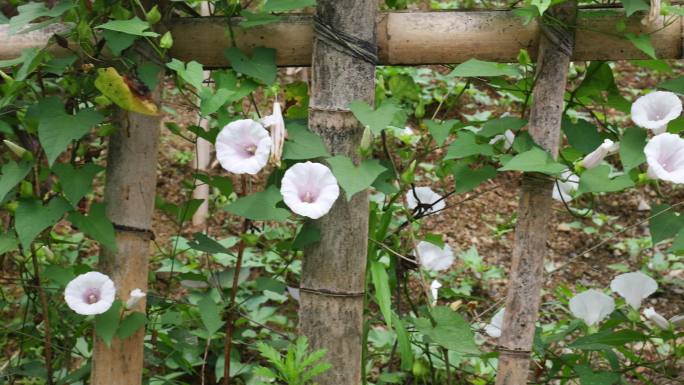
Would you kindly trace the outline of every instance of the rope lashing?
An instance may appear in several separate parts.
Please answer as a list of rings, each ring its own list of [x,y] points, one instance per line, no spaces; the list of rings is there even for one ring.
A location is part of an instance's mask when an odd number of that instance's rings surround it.
[[[336,50],[374,65],[378,64],[377,48],[374,42],[365,41],[347,33],[334,28],[331,24],[324,22],[317,14],[314,18],[314,31],[316,38],[324,42],[328,45]]]
[[[540,27],[543,34],[551,43],[557,47],[560,52],[569,57],[572,57],[574,39],[573,38],[573,31],[567,27],[554,22],[548,23],[544,19]]]
[[[516,356],[521,357],[528,358],[531,354],[531,350],[513,349],[507,348],[503,346],[499,345],[496,348],[500,355]]]
[[[354,292],[338,291],[334,291],[326,289],[314,289],[302,287],[298,289],[302,292],[324,296],[331,297],[360,297],[365,295],[365,292]]]
[[[143,234],[147,236],[149,240],[155,240],[155,234],[152,230],[148,229],[144,229],[131,226],[117,224],[113,222],[113,226],[115,230],[122,232],[131,232],[136,233]]]

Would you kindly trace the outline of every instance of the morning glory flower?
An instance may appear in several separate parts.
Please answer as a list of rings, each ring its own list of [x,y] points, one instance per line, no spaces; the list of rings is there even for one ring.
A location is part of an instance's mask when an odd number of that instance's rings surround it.
[[[447,269],[451,266],[454,261],[454,255],[449,245],[447,244],[442,248],[432,243],[425,241],[420,241],[416,247],[415,252],[421,265],[426,269],[432,271],[439,271]]]
[[[668,321],[676,327],[683,327],[684,329],[684,314],[680,315],[674,316]]]
[[[562,202],[570,202],[573,198],[572,194],[576,191],[579,185],[579,177],[575,174],[568,170],[562,173],[560,178],[554,184],[552,195],[553,199]]]
[[[670,324],[668,320],[661,315],[656,312],[653,307],[651,307],[644,309],[643,314],[646,318],[656,324],[659,328],[664,329],[668,329]]]
[[[505,308],[502,308],[496,312],[492,318],[489,324],[485,325],[485,331],[490,337],[497,338],[501,337],[503,320],[505,315]]]
[[[294,213],[314,219],[318,219],[328,213],[339,196],[339,187],[335,177],[329,168],[322,164],[308,161],[304,163],[298,163],[289,168],[284,174],[280,191],[284,198],[285,203]]]
[[[216,139],[216,150],[217,158],[224,169],[229,172],[236,174],[249,174],[253,175],[257,173],[267,164],[271,149],[272,141],[267,130],[259,123],[250,119],[245,119],[232,122],[225,126],[218,135]]]
[[[503,133],[505,134],[500,134],[493,137],[489,142],[490,145],[494,145],[500,141],[504,141],[503,148],[504,151],[508,151],[512,146],[515,139],[515,135],[514,132],[509,129],[508,129]]]
[[[601,163],[605,157],[609,155],[614,153],[619,150],[619,143],[616,143],[609,139],[605,139],[604,142],[582,160],[581,164],[584,168],[589,169],[595,167]]]
[[[591,289],[576,295],[570,299],[569,304],[570,311],[574,316],[583,320],[589,326],[596,324],[605,318],[614,311],[615,305],[613,298],[600,291],[593,289]]]
[[[264,117],[261,121],[264,126],[271,128],[271,136],[272,140],[270,158],[271,162],[277,166],[280,166],[285,139],[287,135],[280,105],[278,102],[274,102],[272,115]]]
[[[638,309],[641,305],[642,300],[653,294],[657,290],[658,286],[657,281],[641,272],[640,271],[617,275],[611,282],[610,286],[612,291],[617,293],[624,298],[627,303],[634,309]]]
[[[648,172],[649,177],[677,183],[684,183],[684,140],[675,134],[666,133],[662,133],[649,140],[644,149],[645,156],[649,167]]]
[[[438,289],[442,287],[442,284],[437,280],[433,280],[431,283],[430,288],[432,299],[432,306],[433,306],[437,303],[438,295]]]
[[[407,207],[413,211],[419,204],[424,205],[433,205],[423,213],[427,214],[443,210],[446,206],[445,200],[438,194],[429,187],[423,186],[425,187],[418,187],[407,190],[406,197]]]
[[[640,97],[632,104],[631,109],[632,121],[640,127],[652,130],[656,135],[666,131],[668,123],[680,116],[682,109],[682,105],[681,101],[677,95],[671,92],[663,91],[656,91]]]
[[[64,297],[67,304],[74,312],[83,315],[90,315],[101,314],[107,311],[115,300],[116,290],[114,283],[108,276],[98,272],[93,271],[78,276],[69,282],[66,287],[64,293]]]
[[[126,303],[126,307],[127,309],[131,309],[137,305],[142,299],[146,297],[146,293],[141,290],[138,288],[132,290],[129,295],[129,298]]]

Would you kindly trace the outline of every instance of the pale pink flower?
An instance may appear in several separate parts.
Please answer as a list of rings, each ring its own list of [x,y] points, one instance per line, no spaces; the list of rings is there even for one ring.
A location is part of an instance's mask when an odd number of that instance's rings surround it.
[[[684,140],[675,134],[666,133],[662,133],[649,140],[644,149],[645,154],[649,168],[648,173],[649,177],[677,183],[684,183]]]
[[[504,151],[508,151],[512,146],[514,142],[515,138],[515,133],[508,128],[504,133],[505,134],[500,134],[493,137],[489,142],[490,145],[494,145],[500,141],[504,141],[503,147],[502,147]]]
[[[435,306],[437,302],[438,298],[438,289],[442,287],[442,284],[437,280],[433,280],[430,285],[430,289],[432,298],[432,306]]]
[[[284,120],[282,114],[281,107],[278,102],[274,102],[272,115],[264,117],[261,121],[264,126],[270,128],[272,141],[270,158],[271,162],[277,166],[280,166],[284,144],[287,133]]]
[[[659,328],[664,329],[668,329],[671,323],[665,318],[654,310],[654,308],[650,307],[643,310],[643,315],[649,320],[656,324]]]
[[[72,310],[81,315],[90,315],[101,314],[105,312],[111,307],[116,295],[116,289],[114,283],[108,276],[98,272],[89,272],[78,276],[68,283],[64,292],[64,297],[67,304]]]
[[[671,92],[663,91],[656,91],[640,97],[632,104],[631,109],[632,121],[640,127],[652,130],[656,135],[666,131],[668,123],[680,116],[682,109],[682,105],[681,101],[677,95]]]
[[[412,210],[416,208],[419,204],[426,205],[431,205],[431,207],[425,211],[426,214],[443,210],[446,206],[445,200],[438,194],[429,187],[424,186],[410,189],[407,191],[406,196],[407,207]]]
[[[250,119],[245,119],[232,122],[225,126],[218,135],[216,139],[216,151],[217,157],[222,167],[227,171],[237,174],[256,174],[267,164],[269,157],[272,142],[268,132],[260,123]]]
[[[415,253],[416,253],[420,263],[425,269],[433,271],[439,271],[447,269],[454,263],[454,255],[449,245],[447,244],[442,248],[432,243],[425,241],[420,241],[416,247]]]
[[[614,153],[619,150],[619,143],[616,143],[609,139],[605,139],[603,143],[583,159],[581,164],[584,168],[589,169],[598,166],[602,162],[605,157]]]
[[[593,289],[591,289],[574,296],[569,302],[569,307],[571,312],[574,316],[583,320],[589,326],[596,324],[608,316],[614,310],[615,306],[614,299],[600,291]]]
[[[322,164],[310,162],[298,163],[289,168],[285,173],[282,180],[281,193],[283,195],[285,204],[294,212],[300,215],[314,219],[318,219],[328,213],[339,196],[339,187],[335,177],[329,168]]]
[[[138,288],[136,288],[129,293],[129,298],[126,303],[126,307],[127,309],[131,309],[137,305],[142,299],[146,297],[146,293],[144,292]]]
[[[658,288],[657,282],[652,278],[639,271],[635,272],[620,274],[613,279],[610,286],[612,291],[617,293],[624,298],[627,303],[634,309],[638,309],[641,305],[642,300],[654,293]]]

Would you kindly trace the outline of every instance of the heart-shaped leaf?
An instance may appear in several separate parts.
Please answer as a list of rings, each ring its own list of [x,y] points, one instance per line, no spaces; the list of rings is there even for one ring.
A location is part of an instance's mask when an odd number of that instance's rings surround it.
[[[43,206],[39,200],[24,200],[20,202],[15,213],[15,228],[21,244],[24,249],[28,250],[35,237],[45,229],[57,223],[67,211],[72,208],[62,197],[56,197],[51,199],[47,206]]]
[[[276,59],[276,50],[271,48],[257,47],[252,50],[252,57],[250,58],[238,48],[234,47],[230,47],[224,53],[226,57],[230,62],[233,69],[238,72],[251,77],[260,81],[267,85],[271,85],[275,80],[277,72]]]
[[[369,104],[361,100],[357,100],[350,103],[349,108],[355,116],[364,126],[369,128],[374,135],[380,135],[383,130],[392,123],[396,114],[401,111],[397,106],[390,102],[384,103],[374,111]]]

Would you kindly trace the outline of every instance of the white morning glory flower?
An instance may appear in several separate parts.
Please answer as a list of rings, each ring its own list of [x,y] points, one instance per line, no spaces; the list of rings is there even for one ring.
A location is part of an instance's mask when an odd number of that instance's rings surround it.
[[[583,320],[589,326],[596,324],[613,312],[615,305],[613,298],[600,291],[593,289],[591,289],[576,295],[570,299],[569,304],[570,311],[574,316]]]
[[[433,205],[423,213],[427,213],[426,214],[443,210],[446,206],[445,200],[438,194],[429,187],[418,187],[407,190],[406,197],[407,207],[413,211],[419,204],[426,205]]]
[[[285,138],[286,138],[287,134],[280,104],[278,102],[274,102],[272,115],[264,117],[261,121],[264,126],[270,128],[272,141],[271,148],[270,159],[276,166],[280,166]]]
[[[339,187],[335,177],[329,168],[322,164],[308,161],[304,163],[298,163],[289,168],[284,174],[280,191],[284,198],[284,202],[294,213],[314,219],[317,219],[328,213],[339,196]]]
[[[418,257],[420,264],[426,269],[432,271],[439,271],[447,269],[451,266],[454,261],[454,255],[449,245],[447,244],[442,248],[432,243],[426,241],[422,241],[418,243],[415,251]]]
[[[581,164],[584,168],[589,169],[593,168],[600,164],[606,156],[614,153],[619,150],[619,143],[616,143],[609,139],[605,139],[603,143],[599,146],[582,160]]]
[[[502,326],[505,313],[505,308],[502,308],[496,312],[492,318],[489,324],[485,325],[485,331],[490,337],[497,338],[501,337],[502,330]]]
[[[64,297],[67,304],[74,312],[83,315],[90,315],[101,314],[107,311],[115,300],[116,290],[114,283],[108,276],[98,272],[89,272],[78,276],[68,283],[64,292]]]
[[[576,191],[579,185],[579,177],[575,174],[568,170],[562,173],[560,178],[554,184],[552,195],[553,199],[563,202],[570,202],[573,198],[572,194]]]
[[[610,286],[612,291],[617,293],[624,298],[627,303],[634,309],[638,309],[641,305],[642,300],[653,294],[657,290],[658,286],[657,281],[641,272],[640,271],[617,275],[611,282]]]
[[[504,151],[508,151],[512,146],[515,139],[515,135],[514,132],[509,129],[508,129],[503,133],[505,134],[500,134],[493,137],[489,142],[490,145],[494,145],[499,142],[503,140],[504,141],[503,148]]]
[[[651,307],[650,307],[643,310],[643,315],[649,320],[656,324],[659,328],[664,329],[668,329],[670,324],[668,320],[658,313]]]
[[[648,173],[649,177],[677,183],[684,183],[684,140],[675,134],[666,133],[662,133],[649,140],[644,149],[645,154],[649,168]]]
[[[129,298],[126,303],[126,307],[127,309],[131,309],[137,305],[142,299],[146,297],[146,293],[144,292],[138,288],[136,288],[129,293]]]
[[[665,132],[668,123],[680,116],[682,109],[682,105],[681,101],[677,95],[671,92],[663,91],[656,91],[640,97],[632,104],[631,109],[632,121],[640,127],[652,130],[656,135]]]
[[[272,142],[268,132],[260,123],[250,119],[244,119],[232,122],[225,126],[218,135],[216,139],[216,150],[217,158],[224,169],[229,172],[237,174],[249,174],[253,175],[259,172],[268,162]]]
[[[437,280],[433,280],[431,283],[430,288],[432,299],[432,306],[433,306],[437,303],[438,295],[438,289],[442,287],[442,284]]]

